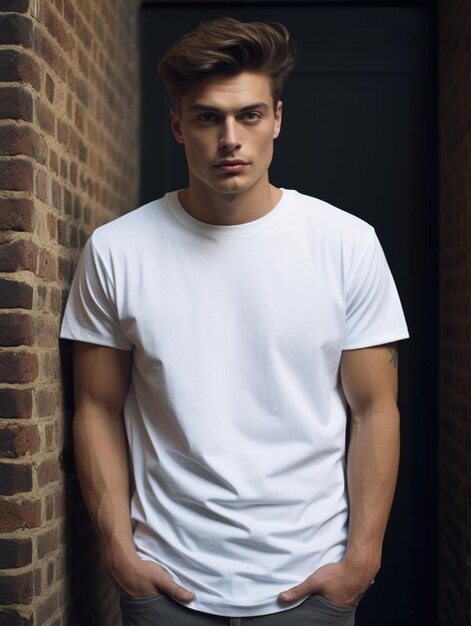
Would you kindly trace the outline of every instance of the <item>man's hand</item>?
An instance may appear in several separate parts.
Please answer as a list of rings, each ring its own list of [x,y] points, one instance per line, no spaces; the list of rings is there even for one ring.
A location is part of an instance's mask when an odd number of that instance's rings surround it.
[[[279,595],[281,602],[291,603],[313,594],[319,594],[337,604],[348,606],[356,606],[373,581],[372,569],[360,568],[348,560],[344,559],[337,563],[326,564],[318,569],[301,583]]]
[[[107,562],[106,558],[103,558],[103,565],[116,589],[123,595],[130,598],[142,598],[151,596],[161,592],[166,594],[181,602],[190,602],[194,597],[193,593],[177,584],[163,568],[156,564],[150,561],[143,560],[137,556],[131,559],[121,560],[115,556],[111,562]]]

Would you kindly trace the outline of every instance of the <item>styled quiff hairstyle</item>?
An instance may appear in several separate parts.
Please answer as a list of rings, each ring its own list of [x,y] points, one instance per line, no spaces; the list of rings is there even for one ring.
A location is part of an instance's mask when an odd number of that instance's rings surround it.
[[[255,71],[263,73],[268,77],[271,88],[274,108],[279,100],[284,80],[294,66],[296,53],[294,44],[286,27],[280,23],[249,22],[245,23],[232,18],[224,18],[202,22],[193,30],[183,35],[168,51],[158,64],[158,72],[169,92],[175,108],[179,109],[181,97],[195,86],[210,77],[218,75],[232,76],[244,71]]]

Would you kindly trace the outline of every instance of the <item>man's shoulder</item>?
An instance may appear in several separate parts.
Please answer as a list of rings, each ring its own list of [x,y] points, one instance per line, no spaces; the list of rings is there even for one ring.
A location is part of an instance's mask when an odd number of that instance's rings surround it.
[[[97,227],[93,232],[91,237],[94,247],[100,250],[130,250],[137,246],[142,246],[147,239],[155,238],[159,234],[160,227],[167,217],[166,202],[166,195],[158,199],[153,200],[138,207]]]
[[[340,236],[343,238],[369,237],[374,229],[372,225],[358,216],[327,201],[320,198],[302,193],[295,190],[290,190],[292,199],[292,204],[298,216],[313,228],[318,234],[325,235]]]
[[[112,233],[116,234],[121,231],[127,232],[131,229],[140,229],[151,224],[161,216],[165,209],[166,196],[151,201],[137,207],[119,216],[112,219],[96,228],[94,232],[99,232],[105,236]]]

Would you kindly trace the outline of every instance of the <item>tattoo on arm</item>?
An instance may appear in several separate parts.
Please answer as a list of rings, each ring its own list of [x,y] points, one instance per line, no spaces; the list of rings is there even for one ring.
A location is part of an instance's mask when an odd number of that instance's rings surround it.
[[[395,344],[391,344],[387,346],[390,353],[390,361],[388,362],[392,363],[393,367],[397,370],[398,366],[398,353],[397,348]]]

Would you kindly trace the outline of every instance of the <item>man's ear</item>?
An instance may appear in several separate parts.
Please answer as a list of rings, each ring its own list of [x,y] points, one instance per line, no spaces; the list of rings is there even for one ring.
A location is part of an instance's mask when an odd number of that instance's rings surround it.
[[[277,138],[279,136],[281,128],[282,114],[282,109],[283,103],[279,100],[276,107],[275,112],[275,122],[274,127],[273,138]]]
[[[180,119],[178,114],[175,109],[171,108],[170,110],[171,120],[171,128],[176,141],[180,143],[184,143],[183,133],[182,135],[181,128]]]

